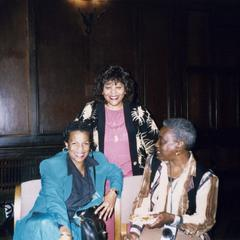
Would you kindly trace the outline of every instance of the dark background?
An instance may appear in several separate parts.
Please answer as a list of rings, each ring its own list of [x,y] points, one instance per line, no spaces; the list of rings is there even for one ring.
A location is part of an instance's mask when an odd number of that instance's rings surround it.
[[[231,0],[111,0],[101,17],[94,23],[91,34],[84,34],[82,20],[79,12],[65,0],[0,0],[0,203],[12,201],[14,186],[19,182],[39,177],[38,168],[39,161],[57,152],[63,148],[61,133],[68,122],[72,120],[87,102],[92,99],[92,89],[94,78],[99,70],[107,64],[121,65],[129,71],[138,83],[140,100],[150,111],[159,127],[163,119],[170,117],[185,117],[192,121],[198,129],[198,141],[194,151],[197,159],[212,168],[220,178],[219,203],[216,225],[213,230],[213,239],[240,239],[239,229],[240,223],[240,183],[239,179],[240,155],[239,141],[240,125],[239,87],[240,71],[240,2]]]

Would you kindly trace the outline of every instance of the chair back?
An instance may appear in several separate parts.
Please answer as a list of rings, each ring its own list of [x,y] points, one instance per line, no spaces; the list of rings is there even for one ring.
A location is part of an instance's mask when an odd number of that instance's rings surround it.
[[[123,236],[127,233],[129,220],[129,217],[132,211],[132,206],[133,202],[137,196],[138,192],[139,193],[142,181],[142,175],[138,175],[140,176],[136,176],[124,177],[123,184],[123,189],[121,199],[117,199],[115,207],[115,240],[119,240],[123,238]]]
[[[132,205],[140,189],[142,181],[142,175],[136,176],[124,177],[123,184],[123,189],[121,199],[117,199],[115,207],[115,240],[120,240],[127,232],[128,225],[129,221],[129,217],[132,211]],[[14,225],[15,227],[16,221],[25,216],[32,208],[41,188],[41,179],[31,180],[20,184],[16,186],[15,190],[14,207]]]
[[[35,179],[37,180],[32,180],[24,182],[16,186],[15,190],[14,205],[14,224],[15,226],[16,221],[25,216],[30,211],[33,206],[36,199],[39,193],[41,186],[41,180],[39,179]]]

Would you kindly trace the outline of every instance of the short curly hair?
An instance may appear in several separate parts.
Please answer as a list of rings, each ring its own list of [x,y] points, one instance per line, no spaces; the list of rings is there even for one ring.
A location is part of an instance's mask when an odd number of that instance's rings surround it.
[[[127,101],[131,102],[135,101],[137,97],[136,94],[136,83],[131,77],[129,73],[123,69],[123,67],[115,65],[114,66],[110,65],[108,65],[99,73],[95,80],[94,95],[95,100],[102,102],[106,101],[105,100],[103,95],[102,95],[104,84],[109,81],[114,81],[123,83],[125,88],[126,94],[123,100],[124,101],[128,100]]]
[[[195,144],[197,135],[196,130],[192,123],[188,120],[183,118],[170,118],[163,121],[163,126],[168,128],[172,130],[177,140],[182,141],[183,141],[185,145],[187,150],[191,150]]]
[[[90,125],[84,123],[79,121],[72,121],[74,122],[70,122],[64,130],[63,133],[63,138],[64,142],[68,142],[69,138],[71,132],[75,131],[86,132],[89,134],[90,148],[91,150],[95,150],[96,146],[94,145],[93,138],[93,131]]]

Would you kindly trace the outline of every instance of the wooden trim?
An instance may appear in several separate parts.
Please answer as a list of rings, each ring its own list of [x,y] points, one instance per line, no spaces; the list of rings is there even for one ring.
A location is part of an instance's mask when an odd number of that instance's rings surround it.
[[[14,202],[14,228],[15,228],[17,220],[19,220],[21,216],[21,184],[17,185],[16,185],[15,189]]]
[[[115,204],[114,212],[115,224],[114,240],[121,240],[121,201],[118,197]]]
[[[122,223],[121,224],[121,234],[120,238],[123,239],[124,239],[124,236],[126,236],[128,232],[128,224]]]

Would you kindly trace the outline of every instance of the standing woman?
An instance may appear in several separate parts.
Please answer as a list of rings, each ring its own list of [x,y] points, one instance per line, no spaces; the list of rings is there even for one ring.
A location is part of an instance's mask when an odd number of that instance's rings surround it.
[[[116,164],[122,169],[124,176],[142,175],[146,157],[153,153],[155,144],[158,139],[159,132],[156,125],[147,109],[140,105],[136,104],[135,99],[135,83],[127,72],[121,66],[108,66],[96,77],[95,86],[94,101],[87,103],[82,112],[77,116],[76,121],[85,122],[91,125],[94,130],[94,143],[96,144],[99,151],[103,152],[109,161]],[[110,234],[109,239],[113,239],[113,229]]]
[[[99,151],[103,152],[110,162],[116,163],[123,170],[124,176],[139,175],[143,173],[146,157],[153,153],[155,143],[157,143],[159,131],[154,121],[146,108],[136,103],[135,99],[136,95],[135,90],[135,83],[127,72],[121,66],[107,66],[97,77],[95,83],[94,96],[95,100],[87,103],[82,112],[77,116],[76,121],[85,122],[91,125],[94,130],[94,141]]]

